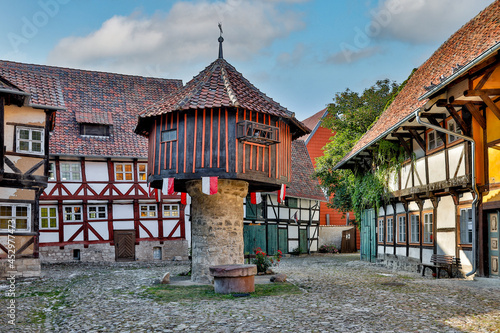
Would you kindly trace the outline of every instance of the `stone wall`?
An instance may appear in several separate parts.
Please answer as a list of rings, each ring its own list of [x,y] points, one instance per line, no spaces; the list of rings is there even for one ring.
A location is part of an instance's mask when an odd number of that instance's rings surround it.
[[[232,264],[244,264],[243,218],[243,201],[248,191],[248,183],[243,181],[229,180],[218,180],[218,193],[211,195],[203,194],[201,190],[201,180],[195,180],[187,183],[187,190],[191,197],[192,259],[192,281],[202,283],[210,283],[213,279],[210,275],[209,266]]]
[[[9,263],[7,259],[0,260],[0,278],[3,279],[7,277],[11,277],[11,274],[13,274],[17,277],[21,277],[25,278],[30,277],[39,277],[41,274],[41,263],[39,258],[16,258],[14,262],[14,268],[11,268]],[[15,272],[17,273],[10,273]]]
[[[340,251],[342,240],[342,232],[345,230],[349,230],[353,228],[353,226],[327,226],[321,225],[319,231],[318,248],[323,245],[327,245],[334,244]]]
[[[418,259],[404,256],[399,256],[391,254],[377,254],[377,264],[389,268],[393,270],[400,270],[412,272],[416,272],[421,273],[421,264]]]
[[[136,253],[136,260],[141,261],[146,261],[159,260],[154,258],[154,248],[160,248],[161,252],[161,260],[188,260],[188,244],[187,240],[168,240],[170,241],[165,241],[161,245],[159,241],[145,241],[141,242],[135,247]]]

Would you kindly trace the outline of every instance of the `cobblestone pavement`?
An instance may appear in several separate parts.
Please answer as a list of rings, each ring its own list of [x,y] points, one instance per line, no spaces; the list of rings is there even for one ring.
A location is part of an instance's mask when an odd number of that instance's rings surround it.
[[[115,263],[106,265],[74,264],[45,265],[43,279],[16,281],[16,326],[9,325],[7,315],[6,283],[0,284],[0,332],[269,332],[500,332],[500,279],[463,280],[422,278],[419,274],[391,270],[357,260],[359,255],[329,255],[285,258],[275,271],[287,274],[289,280],[303,290],[303,294],[220,300],[198,300],[190,302],[162,302],[144,296],[144,286],[154,285],[167,270],[173,275],[189,270],[186,264]]]

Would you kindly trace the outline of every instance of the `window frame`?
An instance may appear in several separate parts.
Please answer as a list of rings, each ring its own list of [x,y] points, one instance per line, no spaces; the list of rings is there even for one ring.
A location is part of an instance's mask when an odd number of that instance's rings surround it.
[[[138,182],[146,182],[147,180],[147,175],[148,167],[147,169],[148,164],[146,163],[137,163],[137,178]],[[144,174],[144,179],[141,179],[141,174]],[[144,171],[141,171],[141,167],[144,167]]]
[[[58,207],[59,206],[40,206],[39,211],[39,216],[40,230],[58,230],[59,228]],[[55,227],[51,227],[50,224],[50,220],[54,218],[56,223]],[[47,213],[48,213],[47,217],[43,217],[42,215],[42,211],[43,209],[47,209]],[[55,216],[50,216],[50,209],[55,209]],[[47,227],[43,227],[43,219],[47,219]]]
[[[44,128],[25,126],[16,126],[15,132],[16,134],[16,152],[19,153],[38,155],[45,155],[45,136],[45,132]],[[25,130],[29,131],[29,139],[21,139],[20,130]],[[32,140],[32,134],[34,131],[39,132],[41,137],[40,140]],[[21,141],[28,142],[28,150],[22,150],[20,146]],[[33,151],[33,142],[37,142],[40,143],[40,151]]]
[[[410,234],[409,241],[410,244],[420,244],[420,236],[421,238],[420,229],[420,214],[418,213],[412,213],[414,214],[409,214],[409,222],[410,220],[409,230]],[[414,227],[413,229],[414,223],[414,218],[416,218],[416,225],[417,231],[418,232],[414,233]],[[416,236],[417,240],[415,242],[414,238],[414,234],[418,235]]]
[[[74,182],[81,182],[82,180],[82,171],[81,164],[78,160],[78,162],[64,161],[65,162],[60,162],[60,177],[61,181]],[[78,175],[79,179],[74,179],[74,174],[76,174],[76,171],[72,171],[71,165],[78,165]],[[63,174],[64,172],[69,173],[70,176],[69,179],[64,179]],[[65,165],[69,165],[70,166],[69,171],[63,171]]]
[[[132,162],[115,162],[114,165],[114,177],[115,181],[120,182],[133,182],[134,180],[134,166]],[[122,166],[123,170],[123,171],[118,172],[117,169],[118,166]],[[117,175],[119,174],[123,174],[123,179],[118,179]],[[130,166],[130,171],[126,171],[125,168],[126,166]],[[132,179],[126,179],[126,175],[130,174],[131,178]]]
[[[105,204],[90,204],[92,205],[87,205],[87,219],[90,220],[106,220],[108,217],[107,205]],[[103,212],[105,216],[103,217],[99,217],[99,214],[103,213],[99,211],[99,208],[104,208],[104,212]],[[96,211],[94,212],[90,212],[91,208],[96,208]],[[93,213],[97,214],[97,217],[91,217],[91,214]]]
[[[471,247],[472,245],[472,234],[473,236],[472,227],[472,223],[473,219],[472,212],[472,208],[466,207],[460,207],[458,208],[459,214],[458,218],[459,224],[459,244],[462,246]],[[467,235],[470,240],[470,242],[468,241],[464,242],[463,236],[465,235],[463,229],[466,229]],[[464,211],[466,215],[466,219],[462,219],[463,213]],[[468,227],[464,228],[464,226],[465,225]],[[468,228],[470,225],[470,229]]]
[[[379,217],[378,222],[378,242],[379,244],[383,244],[385,239],[385,231],[384,233],[385,227],[385,218],[383,217]]]
[[[394,243],[394,221],[393,217],[387,217],[386,220],[386,242],[389,243]]]
[[[63,205],[63,222],[69,222],[67,223],[76,222],[83,222],[83,214],[84,214],[82,205]],[[68,214],[75,217],[75,219],[67,219]],[[66,208],[71,208],[72,212],[70,213],[69,214],[66,210]],[[75,212],[74,208],[79,208],[79,212]],[[80,219],[76,219],[76,215],[78,214],[80,215]]]
[[[47,173],[48,177],[48,181],[57,181],[57,177],[56,168],[55,162],[49,162],[49,165]],[[51,176],[52,173],[52,178]]]
[[[444,142],[441,138],[441,137],[437,132],[436,130],[431,130],[427,132],[426,133],[426,143],[427,153],[435,151],[444,147]],[[435,136],[433,140],[435,145],[432,149],[430,146],[431,141],[429,137],[431,135]],[[438,145],[438,141],[442,142]]]
[[[434,243],[434,213],[431,211],[426,211],[428,212],[423,212],[424,219],[422,219],[422,244],[425,245],[433,245]],[[425,225],[430,225],[430,233],[428,233],[428,229]],[[431,219],[430,223],[428,223],[428,216],[431,216]],[[427,238],[427,232],[429,236]],[[430,240],[426,239],[430,238]]]
[[[160,134],[161,136],[160,135],[161,142],[168,142],[177,141],[178,137],[177,130],[177,128],[171,128],[173,129],[162,130]],[[167,136],[164,141],[164,134],[168,135]],[[174,135],[170,135],[173,133],[174,133]],[[174,136],[175,136],[175,138],[171,138]]]
[[[397,243],[402,244],[406,244],[407,240],[407,234],[406,229],[407,223],[406,214],[399,214],[401,215],[397,215]],[[401,222],[402,218],[404,222],[403,224],[403,228],[402,229],[402,224]],[[405,239],[400,239],[403,238]]]
[[[162,206],[162,214],[163,218],[179,218],[180,216],[180,208],[179,204],[165,203],[163,203]],[[167,215],[166,215],[164,214],[168,212],[171,214]],[[176,213],[178,215],[172,215],[172,213]],[[171,208],[175,207],[178,209],[173,209]],[[169,209],[164,209],[167,207],[169,207]]]
[[[6,206],[11,208],[11,212],[10,216],[6,216],[0,215],[0,219],[15,220],[14,226],[15,224],[14,230],[13,227],[9,228],[9,224],[7,222],[7,228],[1,228],[0,224],[0,232],[9,232],[9,233],[13,230],[14,233],[31,232],[31,204],[18,203],[0,202],[0,207]],[[21,220],[26,219],[26,228],[24,229],[17,228],[17,217]],[[17,207],[25,207],[27,212],[25,217],[23,216],[17,216]]]
[[[80,126],[80,135],[86,137],[92,137],[107,138],[111,136],[111,126],[108,124],[103,124],[85,123],[81,123]],[[102,132],[104,132],[104,134],[96,134],[98,131],[95,129],[102,129],[101,133]],[[87,132],[91,132],[91,134],[85,133]]]
[[[158,211],[156,203],[152,204],[144,203],[140,203],[139,206],[139,215],[140,219],[157,218],[158,216]],[[143,211],[142,207],[147,207],[145,211],[146,213],[146,215],[142,216]],[[154,212],[154,215],[150,215],[151,212]],[[154,210],[149,209],[154,206]]]

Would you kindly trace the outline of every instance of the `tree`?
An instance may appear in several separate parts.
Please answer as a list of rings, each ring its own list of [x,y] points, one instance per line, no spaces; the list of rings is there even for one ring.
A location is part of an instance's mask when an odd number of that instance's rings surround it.
[[[347,88],[345,92],[335,94],[334,102],[328,106],[328,114],[321,125],[328,128],[335,132],[335,136],[323,147],[324,155],[317,159],[316,175],[327,192],[330,198],[330,206],[342,212],[354,211],[357,219],[366,205],[377,200],[380,195],[381,187],[377,178],[373,175],[356,175],[350,170],[333,170],[333,168],[346,154],[350,152],[356,143],[378,118],[399,91],[401,87],[393,81],[387,79],[378,81],[372,86],[364,90],[362,95]]]

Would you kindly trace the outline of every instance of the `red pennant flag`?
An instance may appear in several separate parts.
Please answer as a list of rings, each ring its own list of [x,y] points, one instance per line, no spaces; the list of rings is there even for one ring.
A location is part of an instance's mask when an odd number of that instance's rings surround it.
[[[189,205],[191,202],[191,198],[188,193],[182,192],[181,195],[181,204],[185,205]]]
[[[286,185],[284,184],[282,184],[281,188],[278,192],[278,203],[280,203],[284,202],[285,198],[286,190]]]
[[[174,193],[174,178],[163,178],[163,180],[162,193],[168,195],[173,195]]]
[[[261,203],[262,201],[262,197],[260,193],[255,192],[251,192],[251,204],[255,204],[256,205]]]
[[[218,177],[202,177],[202,191],[204,194],[211,195],[216,194],[218,190]]]
[[[154,191],[155,198],[156,202],[160,202],[160,197],[158,189],[155,188]]]

